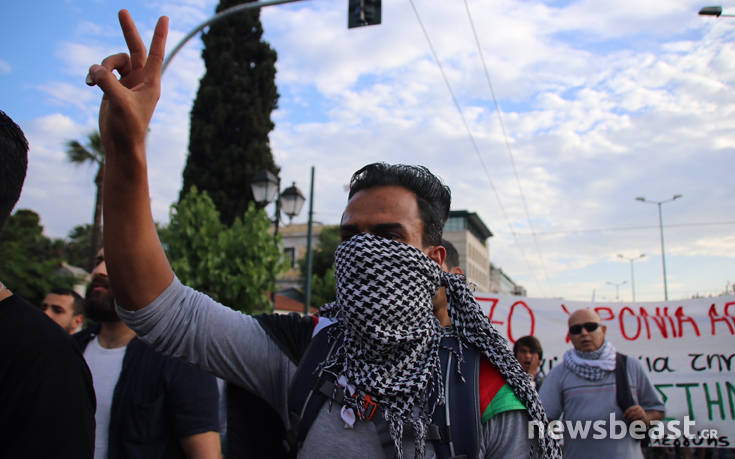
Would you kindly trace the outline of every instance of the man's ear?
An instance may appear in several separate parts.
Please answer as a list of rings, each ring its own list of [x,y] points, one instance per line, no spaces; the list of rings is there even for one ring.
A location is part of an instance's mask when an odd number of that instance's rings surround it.
[[[82,323],[84,319],[84,318],[83,314],[77,314],[72,317],[72,319],[73,329],[76,330]]]
[[[426,255],[437,263],[441,266],[443,265],[446,257],[446,249],[440,245],[430,246],[424,249],[423,251]]]

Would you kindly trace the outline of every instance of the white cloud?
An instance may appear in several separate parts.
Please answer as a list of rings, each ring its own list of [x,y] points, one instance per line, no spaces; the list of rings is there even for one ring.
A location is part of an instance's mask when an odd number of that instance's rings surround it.
[[[264,8],[261,13],[266,37],[279,54],[277,80],[282,97],[270,143],[284,181],[294,181],[308,193],[309,166],[316,165],[315,209],[318,221],[337,223],[346,200],[344,188],[352,172],[368,162],[381,160],[427,165],[453,187],[454,207],[477,211],[495,234],[490,241],[491,261],[531,289],[531,294],[589,299],[593,289],[627,276],[627,265],[616,259],[616,253],[642,251],[650,255],[640,262],[640,299],[659,299],[661,278],[656,208],[633,201],[638,194],[659,200],[680,192],[685,198],[664,207],[667,224],[721,221],[735,212],[729,164],[735,151],[735,27],[695,16],[700,5],[692,0],[668,1],[664,12],[659,1],[617,0],[604,4],[590,0],[556,3],[475,0],[468,3],[498,103],[530,219],[529,223],[463,2],[414,1],[465,116],[479,153],[475,150],[408,2],[383,2],[383,25],[346,30],[346,5],[343,1],[325,0]],[[48,159],[43,164],[32,161],[32,177],[24,198],[44,207],[44,221],[62,235],[74,224],[91,219],[91,171],[74,170],[63,163],[63,139],[82,136],[93,127],[100,91],[80,84],[89,65],[122,48],[123,42],[114,20],[101,24],[83,18],[76,29],[81,39],[57,45],[64,75],[53,75],[39,88],[61,112],[38,120],[32,140],[34,157]],[[167,221],[168,205],[177,198],[188,145],[189,111],[205,66],[200,59],[201,41],[197,36],[178,54],[163,79],[163,91],[149,137],[149,169],[153,210],[156,220]],[[667,228],[667,251],[671,256],[672,287],[682,294],[712,288],[735,266],[731,225]],[[150,17],[141,17],[139,27],[147,44],[158,14],[171,15],[169,50],[196,24],[213,14],[214,0],[160,1],[146,5]],[[706,271],[704,258],[717,256],[719,273],[710,280],[688,273],[678,261],[685,259]],[[73,210],[38,202],[52,200],[53,173],[63,176],[64,201],[77,204]]]

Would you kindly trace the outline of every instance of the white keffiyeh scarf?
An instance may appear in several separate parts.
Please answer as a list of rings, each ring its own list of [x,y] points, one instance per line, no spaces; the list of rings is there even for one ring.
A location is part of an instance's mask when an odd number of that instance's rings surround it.
[[[531,382],[509,349],[508,342],[494,328],[467,287],[464,277],[443,272],[439,265],[415,247],[367,234],[360,234],[339,245],[335,255],[335,275],[337,283],[337,300],[323,307],[319,314],[337,321],[335,336],[342,336],[331,358],[322,364],[324,370],[344,378],[362,394],[368,394],[381,406],[393,440],[397,457],[403,458],[402,444],[404,424],[414,429],[416,441],[416,457],[423,458],[426,433],[436,406],[445,404],[439,357],[440,340],[446,333],[455,333],[459,338],[460,345],[474,345],[496,366],[514,392],[527,408],[531,419],[547,423],[547,418]],[[438,287],[446,286],[452,328],[443,329],[434,315],[431,300]],[[557,442],[549,438],[540,438],[536,448],[532,446],[532,457],[561,458]],[[360,409],[355,400],[347,398],[346,403],[356,411]]]
[[[594,351],[586,352],[573,349],[568,350],[564,355],[564,363],[565,367],[582,378],[592,381],[599,381],[611,372],[615,371],[616,363],[616,349],[607,339],[600,348]]]

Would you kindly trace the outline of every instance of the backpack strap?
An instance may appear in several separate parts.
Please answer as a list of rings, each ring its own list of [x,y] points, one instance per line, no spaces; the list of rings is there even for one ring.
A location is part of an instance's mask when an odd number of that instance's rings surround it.
[[[330,340],[328,331],[332,326],[330,325],[322,330],[313,337],[301,360],[290,386],[288,400],[290,424],[290,429],[287,434],[287,441],[289,445],[289,454],[295,458],[311,426],[327,398],[321,386],[326,382],[322,371],[317,374],[319,364],[328,359],[339,339]]]
[[[616,388],[616,399],[617,403],[624,413],[630,406],[635,404],[629,384],[627,374],[627,355],[616,352],[616,364],[615,368]]]
[[[480,353],[472,346],[464,344],[463,349],[462,375],[466,378],[463,383],[457,371],[458,362],[456,357],[459,353],[459,343],[456,337],[451,336],[442,338],[440,354],[445,390],[445,406],[437,406],[432,420],[427,439],[433,441],[436,454],[438,458],[476,458],[479,451],[481,418],[479,394],[479,381]]]

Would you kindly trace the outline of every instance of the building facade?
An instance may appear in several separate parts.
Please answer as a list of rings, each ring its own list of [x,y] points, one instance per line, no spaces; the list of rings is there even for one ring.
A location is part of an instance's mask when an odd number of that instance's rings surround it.
[[[489,253],[488,240],[493,234],[476,213],[463,210],[455,210],[450,212],[443,231],[443,237],[454,245],[459,255],[460,266],[463,270],[468,281],[476,285],[478,291],[490,291]]]

